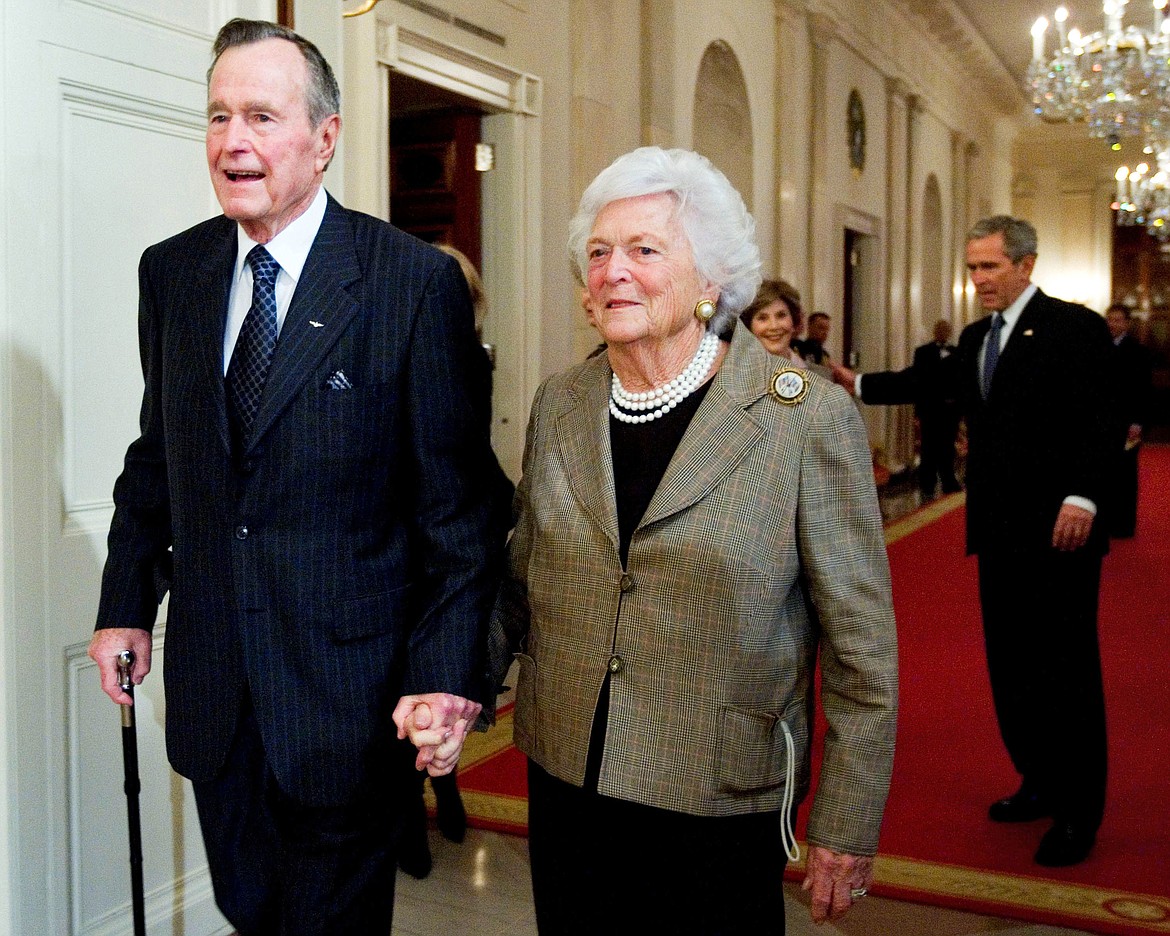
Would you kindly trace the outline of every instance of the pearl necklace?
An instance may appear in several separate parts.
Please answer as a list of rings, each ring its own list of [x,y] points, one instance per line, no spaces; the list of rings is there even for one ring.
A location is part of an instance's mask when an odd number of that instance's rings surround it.
[[[626,391],[616,373],[612,376],[609,408],[612,415],[620,421],[633,424],[649,422],[666,414],[697,389],[707,377],[718,351],[719,337],[708,331],[702,339],[694,356],[683,372],[667,384],[646,392],[632,393]]]

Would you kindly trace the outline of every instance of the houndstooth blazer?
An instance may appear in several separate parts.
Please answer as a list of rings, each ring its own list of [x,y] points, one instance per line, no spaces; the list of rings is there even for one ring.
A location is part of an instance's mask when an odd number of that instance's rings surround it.
[[[892,767],[897,697],[896,639],[886,555],[866,434],[855,406],[839,387],[810,374],[804,400],[787,405],[769,392],[770,379],[782,362],[766,353],[748,330],[736,327],[730,352],[699,407],[631,541],[627,569],[620,564],[607,402],[611,371],[604,354],[544,382],[533,404],[507,577],[493,616],[491,657],[498,681],[518,650],[519,670],[514,732],[520,750],[567,783],[582,784],[592,719],[607,671],[612,675],[599,793],[694,815],[726,815],[779,809],[791,765],[800,798],[808,790],[810,714],[818,647],[823,676],[822,702],[829,726],[808,840],[847,854],[874,853]],[[794,764],[786,757],[785,724],[796,743]]]

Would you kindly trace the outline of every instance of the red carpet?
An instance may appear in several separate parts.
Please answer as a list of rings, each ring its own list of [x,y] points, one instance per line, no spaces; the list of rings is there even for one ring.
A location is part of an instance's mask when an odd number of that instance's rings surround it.
[[[1105,822],[1090,860],[1072,869],[1041,869],[1031,859],[1045,824],[999,825],[986,820],[987,804],[1019,783],[997,734],[984,663],[974,561],[964,556],[962,495],[947,498],[892,525],[888,532],[901,656],[901,713],[895,775],[884,825],[874,893],[1110,934],[1170,933],[1170,795],[1165,778],[1170,756],[1170,513],[1164,492],[1170,484],[1170,447],[1148,446],[1142,456],[1142,499],[1137,538],[1116,543],[1104,566],[1100,627],[1110,733],[1110,790]],[[525,830],[524,759],[510,745],[510,712],[495,731],[470,740],[459,780],[474,825],[521,833]]]

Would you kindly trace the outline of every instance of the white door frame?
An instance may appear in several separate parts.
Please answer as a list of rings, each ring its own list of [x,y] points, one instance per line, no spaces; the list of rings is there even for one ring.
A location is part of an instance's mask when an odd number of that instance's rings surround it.
[[[539,379],[541,336],[541,215],[540,211],[542,79],[392,20],[378,20],[375,44],[377,64],[481,103],[486,113],[482,123],[483,139],[495,149],[495,169],[485,173],[482,183],[483,206],[482,273],[490,311],[484,323],[485,339],[496,347],[492,434],[494,447],[505,470],[515,479],[519,476],[528,408]],[[384,137],[378,148],[388,153],[390,100],[386,93],[380,95],[382,110],[379,123]],[[382,197],[386,217],[389,213],[387,162],[383,161],[376,167],[384,179]]]

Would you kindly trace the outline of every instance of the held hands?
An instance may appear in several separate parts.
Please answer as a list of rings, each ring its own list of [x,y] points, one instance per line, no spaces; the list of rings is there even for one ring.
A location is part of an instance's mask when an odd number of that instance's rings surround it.
[[[1094,518],[1093,513],[1073,504],[1062,504],[1053,530],[1052,547],[1061,551],[1073,551],[1082,547],[1088,541]]]
[[[392,715],[400,739],[408,738],[420,750],[416,759],[416,770],[426,769],[430,776],[440,776],[450,773],[457,764],[467,732],[482,709],[482,704],[448,693],[428,693],[404,696],[400,699]]]
[[[801,888],[810,894],[811,900],[810,914],[813,921],[817,923],[840,919],[873,883],[873,857],[855,856],[836,852],[820,846],[809,845],[806,876]]]
[[[138,628],[111,628],[95,630],[88,649],[88,655],[98,666],[102,690],[117,704],[133,704],[133,699],[120,688],[117,669],[117,657],[124,650],[132,650],[135,659],[131,673],[132,682],[136,685],[142,684],[151,667],[152,637],[149,631]]]

